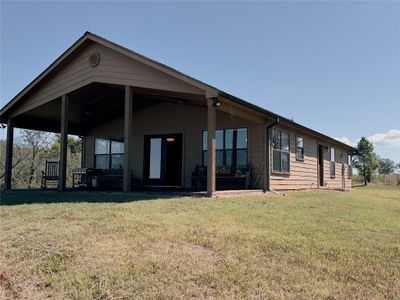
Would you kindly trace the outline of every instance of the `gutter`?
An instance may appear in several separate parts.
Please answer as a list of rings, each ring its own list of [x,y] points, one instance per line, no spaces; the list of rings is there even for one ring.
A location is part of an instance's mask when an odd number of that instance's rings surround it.
[[[270,186],[271,171],[270,160],[271,154],[270,156],[271,143],[270,132],[272,127],[276,126],[280,121],[280,117],[276,117],[275,122],[266,127],[266,139],[265,148],[266,146],[265,155],[266,155],[264,167],[264,175],[265,173],[264,180],[264,192],[270,191],[268,192],[278,193],[270,188],[271,184]]]
[[[277,114],[246,101],[220,90],[219,93],[220,96],[239,104],[254,110],[271,118],[280,119],[281,123],[285,123],[285,124],[307,132],[312,135],[323,139],[330,143],[332,143],[348,149],[355,152],[355,148],[349,145],[345,144],[326,135],[314,130],[295,122]]]

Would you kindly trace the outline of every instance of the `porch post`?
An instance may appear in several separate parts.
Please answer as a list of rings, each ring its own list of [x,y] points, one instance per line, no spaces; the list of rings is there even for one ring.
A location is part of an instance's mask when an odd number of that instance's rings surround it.
[[[263,183],[263,192],[266,192],[268,189],[268,174],[267,173],[269,169],[268,167],[269,161],[269,141],[268,130],[266,124],[264,126],[264,141],[263,162],[264,160],[263,169],[264,178]]]
[[[208,146],[207,150],[208,154],[207,165],[207,196],[212,197],[216,189],[216,107],[214,99],[208,99],[207,107],[208,105],[207,112],[207,119],[208,141]]]
[[[86,156],[85,158],[86,154],[86,138],[87,137],[83,136],[81,138],[81,168],[84,168],[86,165],[86,160],[85,162]]]
[[[5,168],[5,176],[4,174],[5,180],[5,189],[11,189],[12,175],[12,165],[13,147],[14,127],[14,120],[10,119],[7,124],[7,136],[6,147]]]
[[[130,153],[133,147],[133,90],[131,86],[125,86],[125,99],[124,122],[124,157],[123,180],[123,191],[128,192],[132,190],[131,175],[131,164]]]
[[[66,178],[67,172],[66,174],[67,164],[67,154],[68,132],[68,104],[69,100],[67,95],[63,95],[61,99],[61,125],[60,148],[60,153],[59,178],[58,187],[60,191],[65,190],[66,186]]]

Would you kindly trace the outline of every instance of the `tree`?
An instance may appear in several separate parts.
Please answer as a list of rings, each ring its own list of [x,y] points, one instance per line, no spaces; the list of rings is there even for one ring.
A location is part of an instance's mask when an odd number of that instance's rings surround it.
[[[367,185],[371,181],[373,172],[379,167],[377,156],[374,152],[374,148],[372,143],[366,138],[362,137],[360,141],[358,142],[357,147],[357,153],[354,157],[353,162],[354,167],[358,170],[360,175],[364,178],[364,184]]]
[[[29,130],[19,129],[14,140],[13,151],[12,180],[12,188],[39,188],[41,184],[42,171],[44,171],[46,160],[59,160],[60,148],[60,135],[55,135],[51,133]],[[72,169],[77,168],[81,166],[81,158],[82,146],[81,139],[73,136],[68,136],[67,173],[67,184],[71,186],[71,177]],[[4,181],[5,141],[0,140],[0,190]]]
[[[36,187],[39,185],[41,177],[40,172],[43,168],[49,149],[49,145],[52,138],[52,134],[46,132],[22,129],[21,129],[18,137],[16,142],[21,148],[25,150],[27,159],[21,164],[21,168],[15,170],[13,175],[16,186],[31,188]]]
[[[18,144],[14,144],[13,147],[13,153],[12,170],[18,174],[19,174],[21,169],[21,165],[25,162],[28,155],[28,152],[22,147]],[[0,140],[0,190],[3,188],[5,172],[5,165],[6,145],[6,141],[2,140]]]
[[[394,173],[396,166],[394,161],[390,159],[386,158],[380,158],[378,162],[379,163],[378,172],[380,174],[389,174]]]

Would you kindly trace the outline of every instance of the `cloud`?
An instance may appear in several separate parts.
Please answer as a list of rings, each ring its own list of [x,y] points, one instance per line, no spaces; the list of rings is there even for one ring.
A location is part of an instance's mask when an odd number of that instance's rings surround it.
[[[400,130],[398,129],[392,129],[384,133],[379,133],[368,137],[368,140],[372,142],[373,144],[377,146],[396,147],[400,147]]]
[[[334,138],[337,140],[341,142],[351,146],[355,146],[356,143],[350,141],[350,139],[344,136],[340,138]]]
[[[400,147],[400,129],[391,129],[384,133],[378,133],[367,137],[368,140],[373,143],[374,146],[381,147]],[[353,140],[353,141],[348,138],[344,136],[339,138],[334,138],[337,140],[351,146],[356,146],[357,144],[360,139]]]

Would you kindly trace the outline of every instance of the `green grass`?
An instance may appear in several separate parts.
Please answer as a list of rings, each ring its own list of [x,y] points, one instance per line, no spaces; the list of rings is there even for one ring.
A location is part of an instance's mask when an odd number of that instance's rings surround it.
[[[30,299],[57,298],[87,299],[132,298],[275,298],[310,298],[343,299],[400,298],[400,188],[387,186],[356,188],[351,192],[309,192],[289,193],[285,196],[263,196],[213,200],[188,198],[120,203],[70,203],[0,206],[1,227],[0,234],[0,298],[25,298]]]

